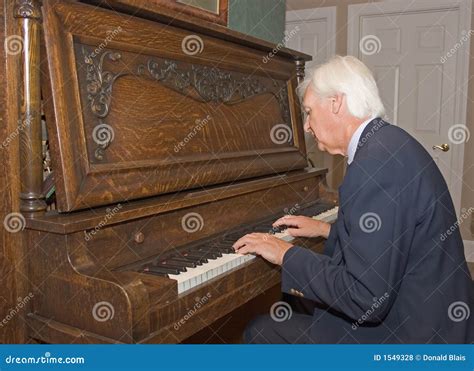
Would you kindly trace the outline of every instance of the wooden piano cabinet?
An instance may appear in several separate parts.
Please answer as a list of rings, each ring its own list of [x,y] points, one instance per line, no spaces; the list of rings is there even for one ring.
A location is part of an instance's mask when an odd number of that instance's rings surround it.
[[[279,268],[257,257],[186,291],[174,279],[143,273],[137,267],[183,246],[200,245],[247,226],[265,226],[269,220],[321,200],[321,185],[327,169],[308,169],[301,112],[295,90],[304,75],[304,63],[312,57],[283,47],[274,53],[275,45],[163,7],[161,1],[117,0],[20,0],[1,2],[5,25],[0,27],[3,40],[12,35],[30,34],[21,54],[7,56],[0,72],[7,85],[0,97],[6,108],[0,119],[7,124],[0,128],[2,138],[22,129],[19,123],[31,118],[31,125],[0,154],[9,181],[0,180],[3,192],[0,203],[9,213],[21,210],[25,215],[24,228],[16,234],[0,233],[5,244],[0,264],[7,285],[14,288],[2,310],[30,292],[34,295],[23,315],[15,319],[0,339],[9,342],[70,343],[173,343],[187,341],[194,335],[260,297],[273,298],[280,281]],[[41,102],[44,109],[53,177],[48,178],[48,188],[42,180],[40,129]],[[203,224],[191,233],[183,228],[183,221],[188,214],[198,215]],[[190,37],[202,44],[197,53],[187,48],[185,42]],[[297,242],[310,248],[321,249],[322,240]],[[55,200],[54,207],[45,211],[43,188],[48,190],[48,201]]]
[[[299,208],[318,199],[319,182],[326,171],[314,170],[258,181],[252,185],[245,182],[231,187],[219,186],[212,190],[189,193],[178,202],[166,204],[158,199],[146,200],[152,211],[143,204],[139,207],[123,209],[99,230],[92,229],[106,215],[107,209],[76,213],[77,221],[54,215],[34,219],[30,224],[29,243],[33,248],[29,255],[29,273],[35,294],[30,320],[37,330],[31,334],[36,339],[47,342],[64,341],[66,334],[68,341],[87,342],[91,337],[109,342],[164,342],[179,342],[279,283],[279,268],[259,258],[253,260],[186,292],[178,294],[175,280],[134,272],[130,267],[135,263],[163,253],[173,248],[194,241],[203,241],[242,224],[257,222],[273,214],[282,214],[293,207]],[[202,229],[194,233],[183,232],[182,218],[191,211],[203,217]],[[178,325],[200,298],[209,298],[190,321]],[[105,314],[113,312],[113,316],[102,322],[94,309],[102,302]],[[47,232],[54,223],[59,232],[58,223],[62,223],[62,233]],[[183,202],[199,202],[192,207],[183,207]],[[173,210],[157,209],[155,205],[167,205]],[[202,202],[202,196],[213,198],[212,202]],[[134,236],[140,232],[144,237],[137,241]],[[42,321],[47,325],[40,331]]]

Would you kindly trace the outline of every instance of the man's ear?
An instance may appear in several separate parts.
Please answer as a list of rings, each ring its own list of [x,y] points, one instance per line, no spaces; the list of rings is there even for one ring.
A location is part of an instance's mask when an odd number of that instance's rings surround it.
[[[332,113],[334,114],[338,114],[342,108],[344,102],[345,96],[345,95],[341,93],[337,93],[337,94],[331,97],[331,105]]]

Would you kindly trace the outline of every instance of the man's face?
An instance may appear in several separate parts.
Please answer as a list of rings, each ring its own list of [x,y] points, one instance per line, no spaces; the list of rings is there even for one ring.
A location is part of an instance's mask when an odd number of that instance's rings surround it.
[[[305,131],[311,134],[317,142],[319,150],[328,152],[332,154],[340,153],[339,150],[344,137],[343,126],[337,120],[339,111],[335,105],[334,98],[330,97],[322,98],[317,97],[310,85],[306,91],[303,100],[303,108],[306,114],[304,126]]]

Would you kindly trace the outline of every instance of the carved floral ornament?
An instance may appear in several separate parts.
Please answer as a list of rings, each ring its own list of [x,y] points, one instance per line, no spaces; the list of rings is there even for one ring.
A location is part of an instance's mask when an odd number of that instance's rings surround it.
[[[105,125],[111,127],[105,123],[105,119],[109,112],[112,101],[112,93],[114,82],[120,77],[127,75],[136,75],[151,79],[158,82],[171,89],[189,97],[204,102],[215,102],[229,105],[238,103],[255,96],[267,93],[274,95],[280,106],[283,121],[290,126],[290,115],[286,83],[273,80],[273,87],[269,88],[259,79],[253,76],[236,77],[231,73],[218,68],[195,65],[191,65],[191,69],[184,69],[178,60],[165,60],[159,61],[151,58],[144,64],[139,64],[136,68],[130,67],[133,72],[114,72],[103,69],[105,61],[116,62],[123,58],[120,53],[109,50],[105,50],[98,54],[92,53],[87,47],[83,47],[82,51],[86,68],[87,96],[92,113],[98,118],[96,127]],[[95,158],[99,160],[103,159],[105,149],[112,143],[113,135],[110,141],[105,140],[95,141],[97,145],[95,152]],[[191,90],[195,96],[189,96]]]

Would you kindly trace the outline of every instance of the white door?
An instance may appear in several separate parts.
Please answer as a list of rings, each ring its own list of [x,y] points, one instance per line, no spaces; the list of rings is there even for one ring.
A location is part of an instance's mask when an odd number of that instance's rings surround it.
[[[306,64],[306,71],[316,65],[324,62],[335,54],[336,20],[336,7],[323,7],[325,8],[306,9],[286,12],[286,26],[285,35],[286,46],[292,49],[303,52],[312,56],[314,59]],[[317,166],[328,167],[331,157],[319,151],[314,140],[309,134],[305,134],[305,139],[308,156],[313,163]]]
[[[470,28],[471,1],[461,0],[414,1],[406,0],[363,4],[349,6],[348,43],[348,53],[358,57],[371,68],[375,75],[381,95],[387,111],[388,120],[406,130],[420,142],[433,157],[440,169],[449,187],[457,213],[460,211],[463,168],[464,143],[470,135],[465,125],[466,115]],[[433,146],[444,146],[444,151]]]

